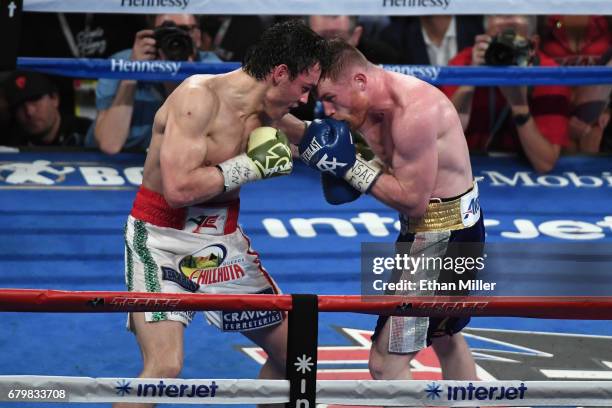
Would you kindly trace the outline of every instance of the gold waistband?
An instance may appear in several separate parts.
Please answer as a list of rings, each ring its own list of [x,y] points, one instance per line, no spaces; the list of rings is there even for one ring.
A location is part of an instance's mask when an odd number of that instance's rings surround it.
[[[472,189],[454,200],[439,202],[441,201],[433,201],[429,203],[425,214],[421,217],[416,218],[401,216],[402,223],[408,223],[408,232],[413,233],[424,232],[447,231],[458,230],[467,228],[462,221],[461,204],[462,197],[470,193]]]

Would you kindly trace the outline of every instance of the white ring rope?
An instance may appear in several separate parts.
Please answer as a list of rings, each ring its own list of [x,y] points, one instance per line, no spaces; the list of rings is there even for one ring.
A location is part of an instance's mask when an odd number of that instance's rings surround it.
[[[478,405],[495,406],[609,406],[612,399],[612,381],[443,381],[321,380],[317,382],[317,403],[374,406],[430,406],[461,407]],[[168,379],[64,377],[60,376],[0,376],[0,401],[54,402],[83,403],[120,402],[204,404],[239,404],[284,403],[289,401],[289,380],[216,379]]]
[[[120,0],[94,1],[72,0],[24,0],[24,10],[42,12],[83,12],[164,14],[165,13],[218,14],[302,15],[319,14],[336,15],[349,14],[358,15],[435,15],[490,14],[555,14],[612,15],[612,3],[608,0],[444,0],[336,0],[332,2],[325,0],[225,0],[221,1],[201,0]]]

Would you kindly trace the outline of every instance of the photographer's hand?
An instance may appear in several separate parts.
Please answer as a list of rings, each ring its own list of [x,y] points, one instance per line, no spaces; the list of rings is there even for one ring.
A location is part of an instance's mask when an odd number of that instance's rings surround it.
[[[491,36],[484,34],[480,34],[475,37],[475,42],[472,51],[472,65],[474,66],[485,65],[485,54],[492,40]]]
[[[135,37],[131,55],[131,60],[135,60],[139,61],[146,60],[152,60],[156,59],[157,54],[156,43],[153,37],[153,30],[149,29],[145,29],[137,32]]]

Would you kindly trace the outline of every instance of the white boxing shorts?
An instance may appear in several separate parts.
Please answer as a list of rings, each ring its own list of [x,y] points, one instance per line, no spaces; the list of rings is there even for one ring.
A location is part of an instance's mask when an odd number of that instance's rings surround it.
[[[160,194],[141,187],[137,195],[125,229],[125,278],[128,291],[141,292],[229,294],[278,294],[280,290],[261,264],[258,253],[251,248],[249,240],[238,225],[239,200],[178,209],[171,208]],[[283,314],[279,311],[206,311],[205,315],[208,322],[225,331],[246,331],[277,325],[283,320]],[[188,326],[196,312],[182,311],[157,311],[144,313],[147,322],[169,320],[178,321]]]

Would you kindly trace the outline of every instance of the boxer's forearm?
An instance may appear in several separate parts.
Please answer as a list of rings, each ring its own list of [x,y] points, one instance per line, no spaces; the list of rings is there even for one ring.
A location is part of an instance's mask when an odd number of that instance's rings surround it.
[[[422,193],[415,183],[401,182],[391,174],[383,174],[376,180],[369,193],[380,201],[403,214],[413,217],[419,217],[423,215],[427,209],[428,199],[428,195]]]
[[[306,123],[291,114],[287,114],[273,126],[284,132],[287,136],[289,140],[292,144],[299,144],[304,134],[306,127]]]

